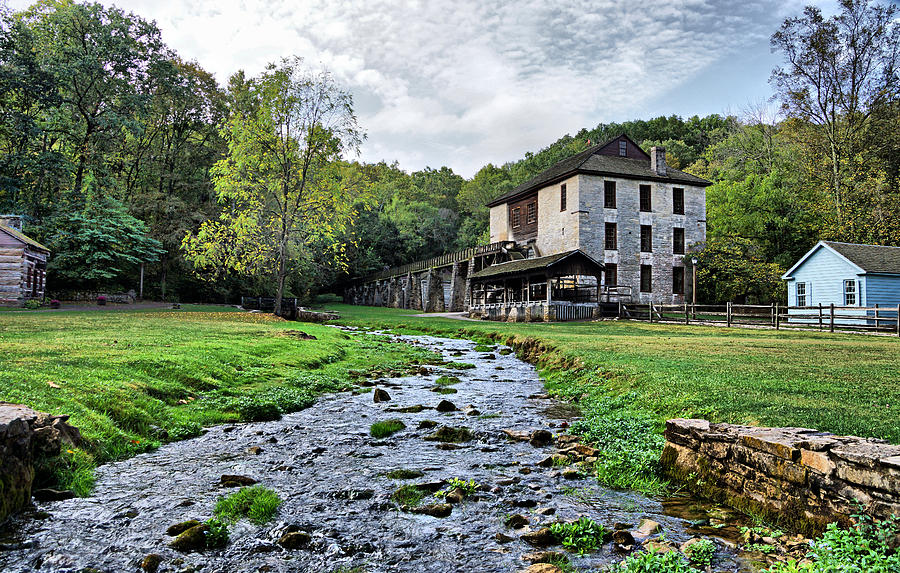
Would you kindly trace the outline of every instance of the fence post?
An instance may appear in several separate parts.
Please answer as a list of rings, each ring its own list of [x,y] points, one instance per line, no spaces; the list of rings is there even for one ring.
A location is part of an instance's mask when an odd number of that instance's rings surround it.
[[[833,333],[834,331],[835,308],[835,307],[834,303],[830,303],[830,332]]]
[[[900,304],[898,304],[897,309],[897,334],[899,338],[900,336]]]
[[[774,307],[775,315],[775,326],[776,330],[780,330],[780,323],[779,304],[775,302],[775,309]]]
[[[818,303],[818,310],[819,330],[822,331],[823,329],[823,308],[821,303]]]
[[[732,301],[731,303],[730,301],[726,303],[726,321],[727,327],[731,327],[732,321]]]
[[[621,300],[618,300],[618,316],[619,318],[623,318],[623,304]]]
[[[775,323],[776,305],[776,304],[777,303],[771,303],[772,320],[772,324],[774,327]]]
[[[689,312],[688,307],[688,303],[684,303],[685,323],[686,324],[690,324]]]
[[[649,322],[653,324],[653,305],[652,301],[651,301],[648,306]]]

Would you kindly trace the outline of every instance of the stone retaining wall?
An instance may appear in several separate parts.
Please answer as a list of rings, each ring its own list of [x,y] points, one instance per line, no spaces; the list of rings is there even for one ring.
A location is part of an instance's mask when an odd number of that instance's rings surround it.
[[[718,499],[739,508],[764,513],[813,531],[832,521],[844,521],[857,510],[857,502],[862,503],[867,512],[878,518],[900,515],[900,447],[881,440],[842,436],[804,428],[768,428],[719,424],[697,419],[675,419],[667,421],[665,436],[667,441],[662,460],[664,471],[698,493]]]
[[[66,423],[68,416],[54,416],[35,411],[25,406],[0,402],[0,523],[12,513],[21,509],[30,503],[32,486],[34,478],[34,460],[43,456],[54,456],[59,454],[62,444],[77,445],[81,440],[79,431]]]

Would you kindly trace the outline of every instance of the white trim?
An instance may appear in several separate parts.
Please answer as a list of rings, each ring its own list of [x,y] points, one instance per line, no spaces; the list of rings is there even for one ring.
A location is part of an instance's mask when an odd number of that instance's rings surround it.
[[[784,280],[790,280],[794,279],[791,275],[815,252],[822,246],[858,270],[858,274],[864,274],[867,272],[855,263],[824,242],[826,241],[820,241],[811,249],[781,277]]]

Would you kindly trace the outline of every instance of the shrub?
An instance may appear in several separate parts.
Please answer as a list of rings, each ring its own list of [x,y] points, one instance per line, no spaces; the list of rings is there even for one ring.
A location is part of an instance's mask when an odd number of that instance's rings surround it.
[[[707,539],[703,539],[689,545],[683,551],[692,564],[703,565],[709,565],[711,562],[716,550],[715,542]]]
[[[564,547],[582,554],[593,551],[600,547],[608,533],[604,526],[587,517],[582,517],[575,521],[567,523],[555,523],[550,526],[551,531],[556,538]]]
[[[95,482],[93,470],[95,466],[95,461],[92,455],[78,448],[64,450],[56,457],[39,459],[36,467],[37,481],[42,485],[52,486],[60,489],[73,491],[76,496],[83,497],[89,496]]]
[[[177,441],[199,436],[203,430],[201,425],[196,422],[184,422],[174,425],[168,432],[168,438],[172,441]]]
[[[370,433],[373,437],[378,438],[387,437],[405,428],[405,424],[400,419],[392,419],[374,423],[370,426]]]
[[[282,501],[275,492],[263,486],[257,485],[255,486],[242,488],[237,492],[219,500],[214,510],[215,516],[224,523],[234,523],[245,516],[253,523],[259,525],[265,524],[273,518]]]
[[[207,547],[212,548],[224,547],[227,543],[229,539],[229,524],[217,517],[213,517],[205,523],[209,528],[206,534],[206,541]]]
[[[28,310],[35,310],[39,309],[43,305],[41,301],[35,299],[31,299],[26,301],[23,307]]]
[[[279,420],[281,417],[281,411],[275,403],[271,402],[263,402],[256,398],[244,398],[237,403],[237,410],[240,415],[242,420],[250,422]]]
[[[676,550],[662,553],[651,550],[637,553],[630,556],[610,569],[610,573],[702,573],[698,569],[691,567],[684,556]]]
[[[424,476],[424,472],[418,470],[400,469],[396,469],[398,470],[393,470],[384,474],[386,478],[393,479],[403,480],[419,478]]]

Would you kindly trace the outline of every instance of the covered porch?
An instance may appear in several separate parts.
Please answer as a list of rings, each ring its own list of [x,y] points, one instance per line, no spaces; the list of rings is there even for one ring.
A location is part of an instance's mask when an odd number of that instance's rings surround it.
[[[587,319],[599,317],[600,303],[603,298],[601,280],[604,266],[579,249],[537,258],[515,260],[490,266],[475,273],[470,278],[470,293],[469,316],[477,318],[515,322],[550,321]]]

